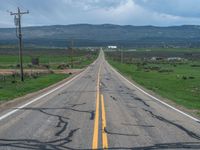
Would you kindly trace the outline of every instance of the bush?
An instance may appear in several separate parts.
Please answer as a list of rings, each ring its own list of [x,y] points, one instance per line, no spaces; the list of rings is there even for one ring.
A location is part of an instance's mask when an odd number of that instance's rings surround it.
[[[175,70],[169,69],[162,69],[157,72],[163,73],[166,72],[173,72]]]
[[[13,80],[13,81],[10,82],[13,83],[13,84],[17,82],[18,81]]]
[[[16,68],[20,68],[20,64],[18,64],[17,63]]]
[[[182,77],[183,80],[187,80],[187,77],[185,76]]]
[[[31,59],[32,65],[37,65],[38,67],[39,63],[39,58],[38,57],[36,58],[32,57]]]
[[[200,65],[194,64],[192,65],[190,66],[192,67],[200,67]]]
[[[70,67],[70,65],[68,64],[60,64],[60,66],[59,64],[57,68],[60,69],[65,69]]]
[[[187,77],[190,79],[195,79],[195,77],[191,76]]]

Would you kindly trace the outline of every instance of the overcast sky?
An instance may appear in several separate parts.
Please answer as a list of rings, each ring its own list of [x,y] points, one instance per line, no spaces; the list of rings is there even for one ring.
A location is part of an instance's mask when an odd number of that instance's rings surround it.
[[[0,0],[0,27],[14,27],[13,16],[11,17],[8,12],[11,11],[16,11],[19,6],[23,11],[29,10],[30,14],[23,16],[23,26],[56,25],[62,25],[82,23],[97,24],[103,24],[108,23],[112,24],[129,25],[146,25],[165,26],[189,24],[196,25],[200,25],[200,0]]]

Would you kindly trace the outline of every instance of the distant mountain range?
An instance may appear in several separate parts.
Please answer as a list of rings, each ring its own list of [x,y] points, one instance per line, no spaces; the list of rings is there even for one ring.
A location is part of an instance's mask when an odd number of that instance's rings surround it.
[[[26,45],[54,46],[58,46],[65,47],[69,45],[73,39],[74,43],[74,46],[101,46],[114,45],[128,47],[148,47],[153,46],[158,47],[180,46],[185,47],[200,47],[200,26],[192,25],[174,26],[166,27],[144,26],[136,26],[126,25],[122,26],[120,25],[104,24],[100,25],[80,24],[75,24],[73,25],[59,25],[49,26],[31,27],[27,27],[23,28],[23,38]],[[17,44],[17,39],[15,35],[15,28],[0,28],[0,44]]]

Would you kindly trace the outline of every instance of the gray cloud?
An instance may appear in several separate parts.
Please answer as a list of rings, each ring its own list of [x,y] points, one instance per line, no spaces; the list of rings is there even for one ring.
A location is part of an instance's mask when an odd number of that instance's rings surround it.
[[[140,5],[142,7],[151,11],[155,11],[159,13],[164,13],[178,16],[185,17],[190,17],[194,18],[196,17],[200,17],[200,1],[198,0],[134,0],[136,4]]]
[[[6,10],[15,10],[18,6],[24,10],[30,9],[30,14],[23,16],[23,26],[42,25],[65,24],[85,23],[98,24],[109,23],[116,24],[147,25],[167,26],[171,25],[192,24],[199,24],[200,22],[199,16],[200,4],[200,0],[0,0],[0,27],[13,27],[13,19]]]

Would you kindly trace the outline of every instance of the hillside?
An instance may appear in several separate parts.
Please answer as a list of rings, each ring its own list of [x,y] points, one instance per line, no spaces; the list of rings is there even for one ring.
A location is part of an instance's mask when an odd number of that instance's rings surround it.
[[[29,45],[55,46],[67,46],[71,40],[74,40],[75,46],[95,46],[118,45],[132,47],[159,46],[173,46],[193,47],[200,46],[200,26],[185,25],[183,26],[160,27],[150,26],[136,26],[126,25],[124,26],[108,24],[99,25],[81,24],[76,24],[74,25],[57,25],[51,26],[31,27],[27,27],[23,28],[24,41]],[[17,41],[14,28],[0,28],[0,44],[15,44]]]

